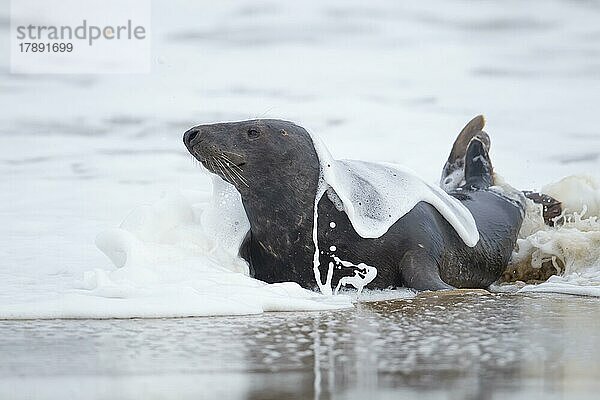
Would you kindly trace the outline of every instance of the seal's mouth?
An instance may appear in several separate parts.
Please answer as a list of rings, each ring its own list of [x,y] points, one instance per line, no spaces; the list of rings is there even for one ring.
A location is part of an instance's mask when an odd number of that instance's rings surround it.
[[[233,163],[235,166],[240,167],[244,166],[246,164],[246,160],[244,156],[236,153],[224,151],[222,151],[221,154],[225,159],[229,160],[229,162]]]
[[[244,156],[233,152],[223,151],[215,143],[209,143],[205,140],[202,140],[199,128],[192,128],[185,133],[183,140],[186,147],[192,156],[200,162],[210,172],[217,175],[237,188],[245,187],[249,187],[248,181],[244,175],[243,166],[247,163]]]

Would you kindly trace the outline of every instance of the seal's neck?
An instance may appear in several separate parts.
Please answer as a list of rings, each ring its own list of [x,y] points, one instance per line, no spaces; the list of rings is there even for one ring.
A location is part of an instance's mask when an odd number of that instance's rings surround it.
[[[292,185],[287,185],[281,188],[273,187],[257,190],[250,194],[242,196],[242,201],[251,226],[251,232],[255,238],[265,242],[279,241],[280,237],[290,237],[296,241],[305,235],[311,240],[312,235],[314,203],[317,190],[316,185],[307,187],[300,187]]]
[[[317,189],[318,171],[308,179],[304,177],[288,177],[281,179],[276,183],[271,182],[242,194],[242,201],[250,224],[251,238],[250,248],[252,253],[252,264],[256,278],[270,282],[276,282],[293,280],[304,286],[309,285],[313,281],[311,268],[314,251],[314,246],[312,238],[314,205]]]

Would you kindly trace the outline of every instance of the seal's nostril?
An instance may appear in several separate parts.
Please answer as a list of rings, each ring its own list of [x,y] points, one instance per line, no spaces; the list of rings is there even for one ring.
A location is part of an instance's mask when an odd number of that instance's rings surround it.
[[[193,128],[189,130],[184,134],[184,142],[188,145],[192,145],[193,140],[197,137],[200,131],[200,130],[196,128]]]

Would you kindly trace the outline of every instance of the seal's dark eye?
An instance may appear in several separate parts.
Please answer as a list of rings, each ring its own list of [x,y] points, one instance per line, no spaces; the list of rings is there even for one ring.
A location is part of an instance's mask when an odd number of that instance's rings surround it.
[[[249,139],[255,139],[259,137],[260,135],[260,131],[256,129],[252,128],[247,131],[247,135]]]

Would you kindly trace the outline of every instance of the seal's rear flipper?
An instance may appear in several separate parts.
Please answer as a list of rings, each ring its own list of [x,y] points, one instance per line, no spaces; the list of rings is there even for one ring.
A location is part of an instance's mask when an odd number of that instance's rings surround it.
[[[465,183],[465,187],[472,189],[486,189],[494,184],[493,179],[493,169],[489,155],[485,145],[478,137],[474,137],[469,144],[465,156],[465,165],[464,169]]]
[[[532,201],[537,204],[541,204],[543,208],[542,213],[545,223],[550,226],[554,226],[555,218],[559,217],[562,213],[562,203],[556,199],[546,194],[529,191],[523,191],[523,194]]]
[[[472,119],[462,130],[459,134],[454,143],[451,152],[443,169],[440,184],[441,187],[444,191],[449,192],[465,184],[465,176],[464,172],[465,162],[465,156],[468,146],[473,138],[478,138],[484,145],[487,151],[489,151],[490,145],[490,139],[486,132],[482,131],[485,125],[485,120],[483,116],[479,115]]]
[[[405,253],[400,264],[400,275],[404,286],[418,290],[450,290],[455,288],[447,284],[442,280],[439,274],[439,268],[436,260],[426,253],[425,250],[420,249],[418,250],[412,250]]]

